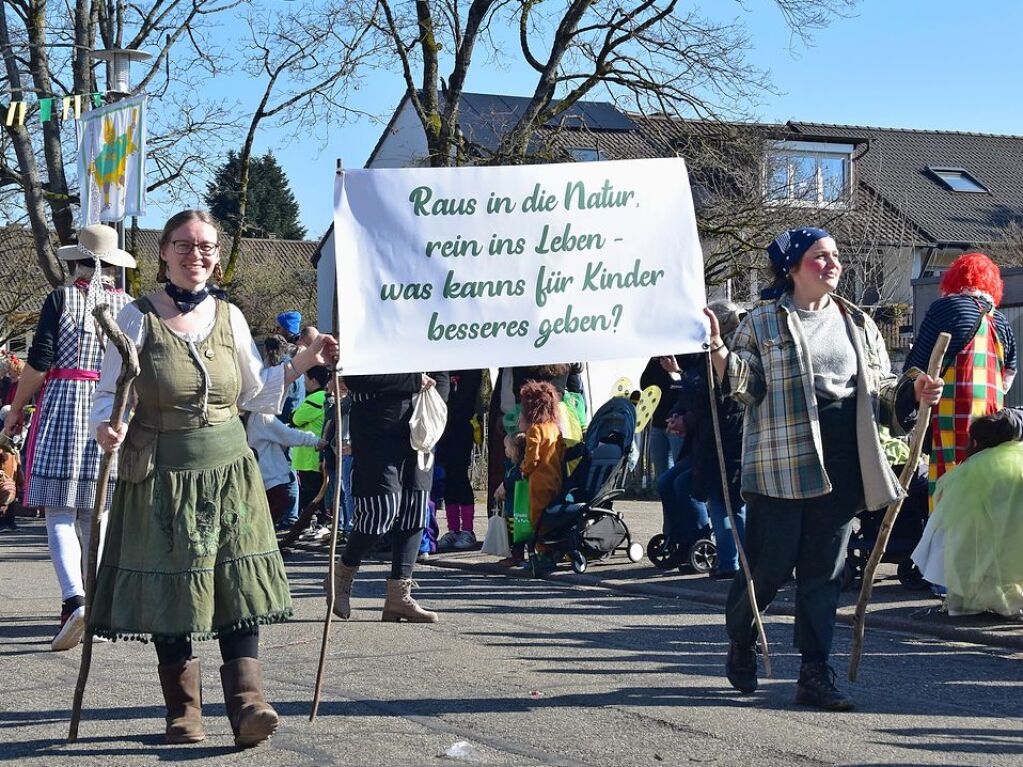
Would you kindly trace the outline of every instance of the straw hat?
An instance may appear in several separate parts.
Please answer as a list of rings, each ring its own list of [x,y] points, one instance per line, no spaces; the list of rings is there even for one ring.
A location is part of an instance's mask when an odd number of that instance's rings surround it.
[[[65,261],[87,260],[92,261],[96,256],[104,263],[109,265],[127,268],[136,268],[136,261],[131,254],[117,247],[117,233],[113,228],[100,224],[93,224],[85,227],[79,231],[79,242],[74,245],[63,246],[58,249],[58,258]]]

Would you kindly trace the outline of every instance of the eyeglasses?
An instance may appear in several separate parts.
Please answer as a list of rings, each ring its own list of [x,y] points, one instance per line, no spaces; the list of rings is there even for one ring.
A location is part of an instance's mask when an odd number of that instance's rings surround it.
[[[194,249],[198,249],[199,253],[205,256],[214,254],[219,247],[219,243],[215,242],[194,242],[186,240],[176,240],[171,242],[174,253],[178,255],[189,255]]]

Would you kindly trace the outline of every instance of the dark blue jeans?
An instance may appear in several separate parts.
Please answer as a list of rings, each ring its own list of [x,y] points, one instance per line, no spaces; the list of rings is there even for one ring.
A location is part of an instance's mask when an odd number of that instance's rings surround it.
[[[708,534],[709,518],[706,504],[693,499],[690,494],[692,470],[690,458],[685,457],[658,478],[657,484],[663,511],[663,532],[671,541],[687,547],[691,546],[698,539]]]
[[[298,519],[300,511],[299,504],[299,482],[296,472],[291,472],[291,481],[288,487],[288,496],[291,503],[289,510],[279,524],[282,529],[290,528]]]
[[[717,484],[713,484],[708,491],[707,507],[713,528],[717,552],[717,561],[716,572],[727,572],[736,571],[740,568],[738,553],[731,530],[731,522],[728,517],[722,490]],[[733,498],[732,507],[736,530],[741,543],[745,541],[746,506],[737,498]]]

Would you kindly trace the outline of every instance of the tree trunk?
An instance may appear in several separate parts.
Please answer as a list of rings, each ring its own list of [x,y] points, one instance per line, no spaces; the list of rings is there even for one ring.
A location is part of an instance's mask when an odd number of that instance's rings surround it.
[[[43,136],[43,155],[47,171],[47,190],[46,199],[49,206],[54,229],[61,244],[69,244],[75,239],[75,224],[68,191],[60,133],[60,122],[55,118],[41,125]],[[37,95],[53,93],[47,53],[45,3],[39,3],[33,7],[33,13],[26,25],[29,36],[29,64],[31,76]],[[76,59],[85,59],[84,54],[75,52]],[[76,81],[75,92],[81,92]]]
[[[64,281],[63,270],[50,247],[48,226],[42,185],[30,138],[24,126],[13,125],[5,128],[13,143],[21,172],[21,182],[25,197],[25,203],[40,268],[50,285],[55,287]],[[5,4],[0,4],[0,47],[2,51],[12,99],[22,98],[24,94],[17,60],[10,43]]]
[[[246,218],[249,173],[252,150],[257,127],[262,117],[262,104],[260,109],[255,113],[239,157],[238,216],[235,231],[232,238],[231,248],[224,274],[224,285],[231,284],[240,256],[240,251]]]

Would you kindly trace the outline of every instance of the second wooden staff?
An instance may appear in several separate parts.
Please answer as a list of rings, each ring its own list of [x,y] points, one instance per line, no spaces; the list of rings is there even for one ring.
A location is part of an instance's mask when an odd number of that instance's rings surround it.
[[[866,609],[872,594],[875,572],[885,552],[890,535],[904,499],[900,497],[888,507],[869,558],[864,570],[861,589],[854,616],[853,636],[848,673],[849,681],[856,681],[863,648]],[[917,469],[923,442],[929,425],[931,405],[920,405],[910,441],[910,453],[900,476],[900,483],[905,493]],[[951,339],[949,333],[940,333],[930,356],[927,373],[931,378],[937,378],[941,371],[941,364]]]

